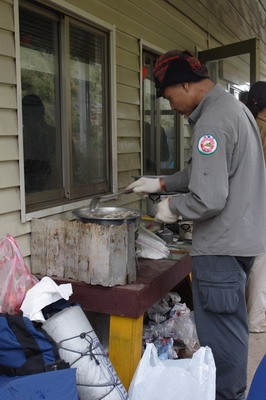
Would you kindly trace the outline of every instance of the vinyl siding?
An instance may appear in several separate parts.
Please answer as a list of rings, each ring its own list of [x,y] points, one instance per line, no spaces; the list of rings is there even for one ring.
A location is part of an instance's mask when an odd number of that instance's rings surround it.
[[[18,129],[17,126],[17,114],[15,109],[12,110],[3,108],[0,107],[0,137],[3,136],[7,136],[17,134]]]
[[[0,53],[2,56],[6,56],[13,57],[13,61],[14,63],[15,52],[15,48],[14,37],[13,32],[2,29],[0,29],[1,42],[0,43]],[[2,72],[1,70],[1,74],[2,76]]]
[[[15,85],[10,83],[0,83],[0,109],[12,109],[16,110],[17,106],[16,95],[16,89]],[[6,75],[6,73],[3,74]]]
[[[8,1],[2,0],[0,3],[0,28],[3,29],[4,29],[10,32],[14,31],[14,23],[13,6],[12,8],[13,3],[12,1]]]
[[[117,50],[116,54],[117,70],[117,145],[118,189],[120,190],[126,186],[132,181],[131,173],[122,175],[132,170],[139,171],[141,167],[140,154],[141,148],[140,139],[140,79],[139,81],[140,51],[138,40],[120,31],[117,31]],[[139,202],[139,197],[133,194],[128,196],[126,195],[119,196],[117,200],[111,203],[114,205],[134,207],[132,203]],[[120,180],[123,175],[124,179]]]
[[[117,130],[116,134],[117,144],[116,152],[119,190],[125,188],[141,172],[140,93],[140,39],[165,51],[174,48],[187,49],[193,52],[236,42],[258,36],[261,40],[261,78],[266,79],[266,35],[265,26],[266,0],[144,0],[50,0],[47,4],[62,7],[69,5],[77,7],[107,23],[115,25],[116,31],[116,56]],[[20,213],[21,209],[20,196],[18,137],[16,71],[14,32],[15,28],[14,19],[13,0],[0,0],[0,177],[0,236],[9,233],[15,236],[28,263],[30,262],[30,223],[21,223]],[[139,195],[122,195],[115,201],[108,201],[109,205],[123,205],[135,208],[140,206]],[[185,160],[189,149],[190,133],[185,125],[183,143]]]
[[[8,233],[16,237],[23,254],[29,262],[28,256],[30,255],[30,223],[22,224],[20,214],[21,206],[19,184],[20,186],[19,171],[18,134],[17,115],[17,100],[15,54],[14,27],[14,20],[13,1],[1,0],[0,5],[0,238]]]
[[[178,8],[185,15],[193,20],[197,20],[199,24],[208,34],[208,45],[206,49],[228,44],[248,39],[254,37],[259,37],[261,40],[261,71],[262,77],[266,77],[266,32],[265,28],[266,4],[264,0],[198,0],[194,1],[186,0],[166,0],[166,2]]]

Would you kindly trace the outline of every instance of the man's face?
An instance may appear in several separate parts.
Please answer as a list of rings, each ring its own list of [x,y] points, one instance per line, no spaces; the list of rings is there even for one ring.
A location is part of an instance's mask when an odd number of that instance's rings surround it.
[[[166,87],[164,90],[163,97],[169,101],[172,110],[176,110],[177,111],[182,115],[189,116],[195,108],[193,104],[192,94],[188,83],[181,83],[183,84],[179,84],[172,86]]]

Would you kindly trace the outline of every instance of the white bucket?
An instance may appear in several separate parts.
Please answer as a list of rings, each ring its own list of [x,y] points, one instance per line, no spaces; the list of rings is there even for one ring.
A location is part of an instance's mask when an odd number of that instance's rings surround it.
[[[76,379],[79,398],[81,400],[99,400],[104,398],[106,400],[128,400],[128,395],[117,375],[99,340],[87,318],[80,306],[75,306],[64,309],[50,318],[41,326],[59,346],[59,351],[60,357],[70,364],[70,366],[77,369]]]

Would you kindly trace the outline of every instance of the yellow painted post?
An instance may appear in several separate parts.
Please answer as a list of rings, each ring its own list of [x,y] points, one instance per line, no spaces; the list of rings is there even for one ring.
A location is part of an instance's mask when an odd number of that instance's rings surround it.
[[[138,318],[131,318],[113,315],[111,315],[110,320],[109,347],[109,354],[110,360],[121,381],[126,389],[127,391],[141,357],[143,321],[143,315]]]

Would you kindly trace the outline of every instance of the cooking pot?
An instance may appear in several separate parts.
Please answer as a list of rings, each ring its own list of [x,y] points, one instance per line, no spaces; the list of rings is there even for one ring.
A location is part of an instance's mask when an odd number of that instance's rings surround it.
[[[127,208],[117,207],[99,207],[95,210],[93,210],[89,207],[84,207],[73,211],[73,214],[77,217],[83,222],[88,223],[95,223],[101,225],[117,225],[134,223],[138,224],[142,215],[146,214],[140,210]]]
[[[182,221],[178,223],[179,227],[179,239],[182,240],[192,240],[193,226],[193,222],[191,221]]]

